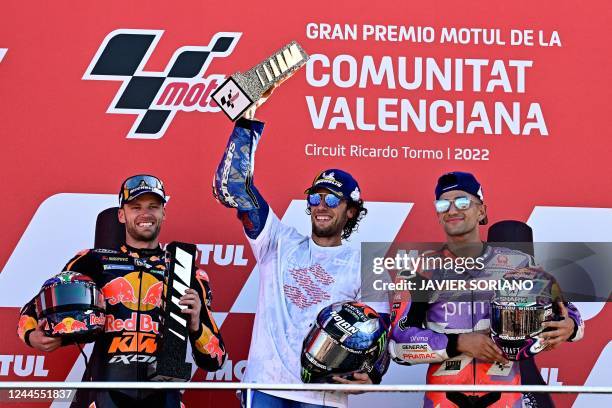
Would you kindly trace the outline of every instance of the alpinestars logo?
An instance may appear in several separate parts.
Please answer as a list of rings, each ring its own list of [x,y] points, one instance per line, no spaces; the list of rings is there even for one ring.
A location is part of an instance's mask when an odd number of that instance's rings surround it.
[[[163,72],[152,72],[143,70],[161,37],[164,30],[118,29],[108,34],[97,51],[83,77],[84,80],[120,81],[121,85],[109,107],[107,113],[138,115],[127,135],[128,138],[151,139],[158,139],[162,137],[178,111],[216,112],[220,110],[209,95],[226,79],[224,74],[213,74],[204,76],[214,57],[225,57],[231,55],[242,33],[228,32],[217,32],[206,46],[183,46],[176,50]]]

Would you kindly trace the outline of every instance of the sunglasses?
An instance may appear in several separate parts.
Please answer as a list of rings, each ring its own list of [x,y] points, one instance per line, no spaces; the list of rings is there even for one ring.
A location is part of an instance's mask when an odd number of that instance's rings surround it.
[[[455,198],[451,200],[445,199],[435,200],[434,202],[437,213],[446,213],[450,208],[452,202],[457,210],[466,210],[470,207],[472,202],[480,203],[473,200],[466,196],[461,196]]]
[[[129,178],[123,183],[120,195],[120,203],[132,200],[137,194],[143,190],[150,191],[156,193],[162,197],[165,197],[165,194],[163,184],[158,178],[148,175],[137,175]]]
[[[154,188],[163,189],[163,185],[159,179],[153,176],[147,175],[138,175],[128,178],[124,183],[124,188],[131,189],[135,188],[141,185],[145,185]]]
[[[316,193],[312,194],[309,194],[307,198],[308,206],[315,207],[321,204],[322,201],[324,201],[326,206],[332,209],[338,207],[342,199],[333,194],[329,193]]]

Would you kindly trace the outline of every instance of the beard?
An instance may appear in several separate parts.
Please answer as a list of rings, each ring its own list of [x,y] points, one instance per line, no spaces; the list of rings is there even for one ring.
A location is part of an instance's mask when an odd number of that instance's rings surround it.
[[[154,228],[149,230],[143,231],[138,230],[136,226],[131,224],[126,224],[126,232],[133,240],[143,242],[151,242],[156,240],[159,235],[161,228],[161,224],[155,224]]]
[[[318,226],[314,218],[314,215],[311,215],[312,231],[313,235],[322,238],[327,238],[336,236],[341,235],[344,227],[348,219],[346,212],[345,211],[342,215],[329,225],[325,227]]]

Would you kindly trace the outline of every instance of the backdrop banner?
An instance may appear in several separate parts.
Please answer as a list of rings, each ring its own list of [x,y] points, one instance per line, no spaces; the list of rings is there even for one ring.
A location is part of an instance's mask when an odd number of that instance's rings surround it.
[[[197,265],[208,274],[214,295],[213,308],[230,356],[223,369],[212,374],[193,368],[192,381],[240,381],[244,373],[257,297],[259,276],[257,266],[235,211],[217,204],[211,193],[211,183],[233,125],[210,96],[233,73],[246,71],[292,41],[297,41],[311,58],[256,114],[267,125],[258,146],[254,183],[279,217],[305,234],[311,234],[303,191],[324,168],[340,168],[352,173],[359,182],[369,213],[349,243],[359,248],[362,242],[437,242],[445,240],[433,206],[435,182],[442,173],[455,170],[472,172],[482,184],[490,225],[507,218],[528,223],[533,229],[535,242],[612,242],[611,144],[603,120],[610,115],[612,57],[609,44],[610,3],[596,0],[587,4],[546,0],[537,2],[521,0],[496,4],[482,1],[419,1],[375,3],[363,1],[264,2],[238,0],[233,3],[188,0],[172,3],[154,0],[87,2],[28,2],[7,0],[0,10],[0,171],[2,178],[0,265],[0,381],[79,381],[85,368],[76,346],[45,354],[24,345],[16,335],[19,308],[79,250],[93,246],[95,219],[100,211],[116,205],[120,182],[130,175],[145,172],[162,178],[169,198],[161,242],[190,242],[198,245]],[[585,339],[536,356],[544,381],[552,385],[609,385],[612,374],[612,307],[607,303],[578,304],[586,323]],[[350,407],[419,405],[422,394],[351,395]],[[185,392],[186,406],[240,406],[233,392]],[[392,363],[384,384],[419,384],[425,381],[425,365],[406,367]],[[589,407],[610,404],[610,396],[566,395],[554,397],[559,406]]]

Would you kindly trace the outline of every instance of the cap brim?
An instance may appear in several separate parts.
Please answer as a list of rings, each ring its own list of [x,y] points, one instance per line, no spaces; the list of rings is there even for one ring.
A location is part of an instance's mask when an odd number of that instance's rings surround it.
[[[340,197],[344,197],[343,193],[340,191],[338,191],[327,185],[315,185],[317,186],[312,186],[304,191],[304,194],[310,194],[315,190],[319,188],[321,188],[327,190]]]
[[[152,194],[158,197],[162,200],[163,203],[166,203],[166,198],[160,193],[156,191],[150,190],[144,190],[136,193],[128,200],[123,200],[123,203],[131,202],[132,201],[138,197],[145,194]]]

